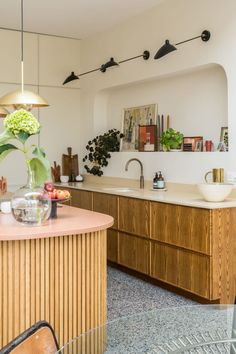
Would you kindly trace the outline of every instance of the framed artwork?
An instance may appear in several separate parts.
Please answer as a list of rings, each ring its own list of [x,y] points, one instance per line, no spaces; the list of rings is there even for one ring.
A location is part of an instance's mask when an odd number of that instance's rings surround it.
[[[141,106],[129,108],[125,108],[123,113],[122,126],[121,132],[125,135],[121,140],[120,149],[122,151],[139,151],[139,126],[152,125],[156,125],[157,109],[157,104],[151,104],[149,105]]]
[[[203,137],[201,136],[196,136],[194,137],[184,137],[183,142],[183,151],[188,151],[192,152],[197,151],[202,151],[203,147]]]
[[[157,125],[147,125],[141,126],[140,124],[139,129],[139,151],[156,151],[157,149]]]
[[[225,147],[225,150],[228,151],[228,127],[221,127],[220,143],[223,143]]]

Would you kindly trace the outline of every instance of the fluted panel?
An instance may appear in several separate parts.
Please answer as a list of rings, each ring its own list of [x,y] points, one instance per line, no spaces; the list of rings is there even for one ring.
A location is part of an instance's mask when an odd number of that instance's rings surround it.
[[[5,345],[23,331],[39,320],[47,320],[55,330],[60,346],[92,328],[96,328],[106,322],[106,230],[93,233],[32,240],[12,241],[0,241],[0,347]]]

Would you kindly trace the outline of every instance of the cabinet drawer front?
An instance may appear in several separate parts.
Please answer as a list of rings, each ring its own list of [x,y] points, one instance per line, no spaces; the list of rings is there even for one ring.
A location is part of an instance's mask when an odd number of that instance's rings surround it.
[[[83,209],[92,210],[92,192],[87,191],[83,191],[74,189],[71,189],[72,199],[72,206],[81,208]]]
[[[144,200],[135,199],[133,198],[119,197],[119,219],[118,226],[119,230],[133,234],[145,237],[150,237],[149,232],[150,227],[149,226],[149,202]]]
[[[208,299],[210,299],[210,257],[186,251],[173,247],[166,246],[158,243],[159,242],[151,242],[151,269],[150,273],[151,277],[158,279]]]
[[[118,248],[119,246],[118,257],[118,263],[127,267],[133,269],[142,273],[149,274],[149,248],[150,246],[149,241],[135,236],[129,235],[123,233],[119,233]]]
[[[211,215],[210,210],[180,206],[160,203],[151,202],[151,238],[157,240],[195,251],[211,255],[210,239],[211,227]]]
[[[118,197],[112,195],[100,193],[93,193],[93,209],[94,211],[110,215],[114,218],[114,223],[113,228],[117,229],[118,223]]]
[[[108,260],[112,262],[117,263],[118,259],[118,232],[114,230],[110,229],[108,229],[107,232],[107,256]]]

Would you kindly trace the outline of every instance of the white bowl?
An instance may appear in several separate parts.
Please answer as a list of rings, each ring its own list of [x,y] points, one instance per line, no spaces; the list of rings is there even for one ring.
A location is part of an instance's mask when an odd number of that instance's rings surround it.
[[[61,176],[60,177],[60,181],[63,183],[67,183],[69,180],[69,176],[63,175]]]
[[[231,192],[233,188],[233,184],[227,183],[203,183],[197,185],[199,191],[202,196],[203,196],[204,200],[211,202],[219,202],[223,201],[228,197]]]

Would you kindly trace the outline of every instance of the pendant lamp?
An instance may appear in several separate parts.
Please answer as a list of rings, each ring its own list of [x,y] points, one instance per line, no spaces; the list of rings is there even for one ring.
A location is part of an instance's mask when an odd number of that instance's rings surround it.
[[[12,106],[15,108],[13,109],[18,109],[23,108],[27,110],[30,110],[35,107],[43,107],[48,106],[48,104],[43,98],[36,94],[30,91],[25,91],[24,88],[24,38],[23,19],[24,11],[23,4],[23,0],[21,0],[21,90],[14,91],[9,93],[5,95],[0,98],[0,106]]]
[[[9,113],[4,107],[0,107],[0,118],[2,118],[6,117]]]

